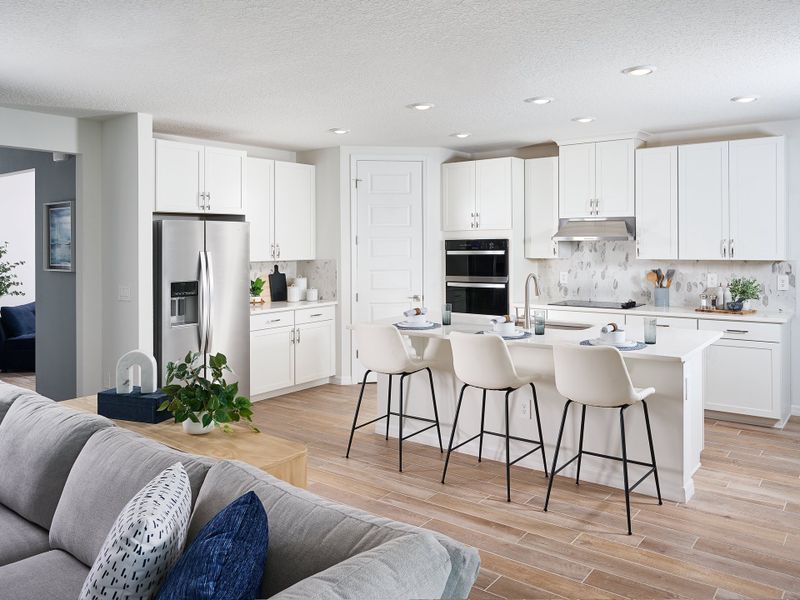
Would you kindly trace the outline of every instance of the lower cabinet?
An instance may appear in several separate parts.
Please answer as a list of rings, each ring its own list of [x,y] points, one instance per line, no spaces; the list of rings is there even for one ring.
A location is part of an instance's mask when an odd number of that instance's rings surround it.
[[[330,350],[334,342],[334,321],[324,321],[315,323],[308,323],[295,327],[295,386],[308,382],[325,378],[334,374],[333,357]]]
[[[280,327],[273,329],[265,329],[250,332],[250,357],[251,391],[252,395],[260,394],[294,385],[295,359],[294,345],[292,341],[294,331],[294,327]]]

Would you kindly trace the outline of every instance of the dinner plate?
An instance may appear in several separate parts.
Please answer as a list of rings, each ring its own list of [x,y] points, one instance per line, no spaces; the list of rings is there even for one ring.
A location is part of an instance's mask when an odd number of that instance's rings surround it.
[[[600,338],[596,338],[587,340],[588,344],[594,346],[611,346],[622,349],[627,349],[635,347],[639,344],[639,342],[633,341],[627,341],[620,344],[616,344],[609,341],[604,340]]]
[[[505,334],[492,330],[486,330],[480,333],[488,335],[494,335],[502,337],[504,339],[509,340],[522,339],[530,336],[530,332],[520,329],[516,329],[514,333],[510,334]]]
[[[401,322],[395,323],[395,326],[401,329],[418,329],[422,330],[435,328],[439,326],[439,324],[434,322],[413,322],[403,321]]]

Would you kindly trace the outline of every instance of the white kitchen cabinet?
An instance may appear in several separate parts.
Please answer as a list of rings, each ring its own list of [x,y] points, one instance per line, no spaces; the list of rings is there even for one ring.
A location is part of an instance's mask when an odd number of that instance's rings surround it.
[[[305,383],[329,377],[334,374],[334,320],[329,320],[320,322],[306,323],[295,327],[295,386]]]
[[[633,217],[635,208],[634,169],[636,148],[641,144],[640,140],[632,139],[615,140],[564,145],[559,148],[559,213],[561,218],[609,217]]]
[[[247,220],[250,224],[250,262],[266,262],[274,259],[273,223],[274,203],[274,173],[275,161],[266,159],[247,157],[247,166],[246,195]]]
[[[656,320],[657,327],[668,328],[698,330],[698,319],[678,317],[669,317],[657,316]],[[625,323],[628,328],[643,328],[645,316],[641,315],[625,315]]]
[[[315,258],[315,167],[311,165],[276,161],[274,174],[275,178],[274,205],[274,230],[275,258],[282,260],[307,260]]]
[[[777,260],[786,258],[786,196],[784,165],[784,137],[768,137],[763,138],[729,141],[729,258],[733,260]]]
[[[255,396],[294,385],[295,375],[295,356],[293,339],[294,333],[293,325],[268,329],[250,331],[250,351],[251,395]]]
[[[515,197],[515,183],[522,182],[523,176],[521,159],[507,157],[501,158],[442,164],[442,230],[448,231],[511,230],[513,222],[513,212]]]
[[[157,139],[155,143],[155,211],[160,212],[202,214],[244,214],[244,204],[245,152],[176,141]]]
[[[525,160],[525,257],[531,259],[565,258],[571,255],[571,245],[564,243],[560,244],[552,239],[558,228],[559,219],[558,208],[558,157],[547,157],[543,158]]]
[[[602,325],[613,322],[620,324],[625,322],[625,316],[620,314],[587,311],[583,312],[579,311],[551,309],[547,309],[547,321],[562,322],[567,323],[591,325]]]
[[[678,259],[678,149],[676,145],[667,147],[643,148],[636,150],[636,258],[651,259]]]

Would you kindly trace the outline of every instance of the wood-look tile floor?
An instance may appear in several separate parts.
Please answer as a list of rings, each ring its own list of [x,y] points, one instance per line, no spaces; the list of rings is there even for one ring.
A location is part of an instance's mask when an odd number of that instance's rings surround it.
[[[35,391],[36,389],[36,378],[34,373],[3,372],[0,372],[0,381]]]
[[[695,476],[696,496],[687,504],[666,503],[661,507],[649,496],[632,495],[633,536],[626,536],[624,496],[619,490],[557,477],[549,512],[542,511],[547,481],[541,473],[512,467],[512,503],[505,502],[504,464],[492,461],[476,462],[475,457],[453,454],[446,486],[440,483],[443,458],[437,449],[408,441],[404,443],[404,473],[397,472],[397,440],[386,441],[367,427],[356,433],[350,460],[343,458],[359,387],[329,385],[256,403],[254,420],[265,431],[304,442],[309,446],[309,490],[317,494],[383,516],[438,531],[480,549],[482,567],[471,598],[782,598],[800,600],[800,418],[794,417],[782,431],[709,420],[705,423],[706,447],[702,456],[702,467]],[[376,412],[375,386],[368,386],[362,411],[365,420]]]

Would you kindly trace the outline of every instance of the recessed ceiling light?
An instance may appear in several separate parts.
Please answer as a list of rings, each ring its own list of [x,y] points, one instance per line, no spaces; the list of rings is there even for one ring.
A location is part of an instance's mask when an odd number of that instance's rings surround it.
[[[624,74],[632,76],[642,76],[652,74],[656,69],[656,67],[648,65],[639,65],[626,68],[621,71]]]
[[[760,98],[757,96],[736,96],[729,99],[733,102],[745,104],[751,103],[756,101]]]
[[[593,117],[586,116],[584,117],[578,117],[571,119],[573,122],[584,123],[589,123],[594,121],[596,119]]]
[[[454,133],[450,134],[450,137],[453,137],[463,139],[471,136],[471,133],[467,132],[457,132],[459,133]]]
[[[540,96],[537,96],[524,99],[524,102],[531,103],[539,105],[543,105],[548,104],[554,101],[553,97]]]
[[[350,133],[350,129],[338,128],[334,128],[327,130],[331,133],[338,134],[336,135],[341,135]]]
[[[407,108],[416,110],[421,111],[426,111],[434,107],[435,105],[431,103],[414,103],[406,106]]]

